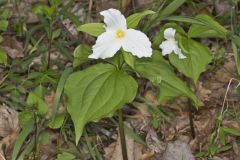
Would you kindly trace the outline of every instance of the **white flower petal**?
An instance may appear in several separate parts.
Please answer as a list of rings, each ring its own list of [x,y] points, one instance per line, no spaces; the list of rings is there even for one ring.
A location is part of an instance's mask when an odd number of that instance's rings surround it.
[[[175,42],[171,40],[165,40],[167,41],[163,41],[160,45],[161,46],[159,46],[162,51],[163,56],[168,55],[166,54],[171,54],[174,50],[176,47],[177,47]]]
[[[126,20],[124,16],[125,15],[122,15],[120,11],[115,9],[111,9],[113,8],[100,12],[101,15],[104,16],[104,23],[106,24],[106,28],[107,32],[109,30],[116,30],[120,28],[120,29],[125,30],[127,29]]]
[[[121,44],[116,38],[114,33],[112,32],[105,32],[98,36],[96,43],[92,48],[93,52],[90,56],[89,54],[89,58],[97,59],[101,58],[102,59],[113,57],[116,52],[121,48]]]
[[[176,30],[172,28],[167,28],[166,30],[165,28],[164,34],[164,38],[168,40],[175,39],[175,36]]]
[[[179,59],[183,59],[188,58],[184,55],[182,54],[184,53],[182,53],[180,48],[177,46],[174,50],[175,54],[177,54],[179,58]]]
[[[125,51],[130,52],[134,55],[140,58],[143,57],[151,57],[152,53],[151,43],[147,36],[143,33],[140,31],[132,29],[127,29],[125,33],[125,37],[123,38],[121,42],[122,42],[122,46]]]

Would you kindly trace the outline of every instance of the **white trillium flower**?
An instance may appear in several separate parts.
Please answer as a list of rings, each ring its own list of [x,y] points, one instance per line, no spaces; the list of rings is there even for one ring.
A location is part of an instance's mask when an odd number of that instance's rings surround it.
[[[140,58],[143,57],[149,57],[153,54],[152,53],[151,43],[149,39],[145,34],[140,31],[133,29],[127,29],[126,19],[125,18],[121,13],[119,10],[113,9],[109,9],[101,12],[100,13],[103,17],[104,15],[104,20],[106,32],[105,32],[98,36],[96,43],[92,48],[93,52],[89,57],[90,58],[96,59],[100,58],[103,59],[111,57],[113,57],[120,48],[122,47],[124,51],[130,52],[134,55]]]
[[[176,40],[175,41],[175,36],[176,30],[172,28],[168,28],[166,29],[165,29],[164,33],[164,37],[166,40],[161,43],[159,47],[162,49],[162,53],[164,56],[168,54],[171,54],[173,52],[178,55],[179,59],[181,59],[188,58],[184,55],[183,54],[181,50],[178,46],[178,44]]]

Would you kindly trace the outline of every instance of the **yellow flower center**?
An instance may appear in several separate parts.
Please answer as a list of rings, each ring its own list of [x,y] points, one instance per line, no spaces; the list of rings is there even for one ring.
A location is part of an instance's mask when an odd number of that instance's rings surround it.
[[[119,38],[123,38],[125,35],[125,33],[120,29],[119,28],[116,32],[116,37]]]

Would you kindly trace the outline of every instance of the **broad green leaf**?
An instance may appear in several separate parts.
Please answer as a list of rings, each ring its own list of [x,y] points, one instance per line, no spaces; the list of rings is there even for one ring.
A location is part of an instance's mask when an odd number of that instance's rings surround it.
[[[197,24],[192,24],[188,32],[188,36],[194,38],[198,37],[203,38],[201,37],[214,38],[224,38],[226,39],[229,33],[229,31],[227,30],[216,21],[214,19],[207,15],[197,15],[199,16],[195,17],[205,25]]]
[[[0,64],[5,64],[6,66],[7,62],[7,55],[5,51],[1,48],[0,49]]]
[[[87,45],[83,44],[81,44],[75,48],[73,55],[74,55],[73,66],[74,68],[78,66],[84,62],[88,60],[88,57],[91,53],[91,48]]]
[[[160,100],[164,101],[168,101],[176,97],[182,96],[182,92],[181,90],[177,90],[173,87],[166,83],[160,83],[160,91],[158,97]]]
[[[74,124],[77,144],[83,132],[84,127],[88,122],[92,122],[97,121],[102,118],[111,116],[116,110],[120,108],[126,103],[130,103],[134,98],[136,94],[137,90],[137,84],[135,80],[124,72],[117,70],[115,66],[108,64],[97,64],[87,69],[82,71],[76,72],[70,75],[65,85],[65,91],[67,98],[67,109],[70,114]]]
[[[146,10],[140,13],[136,13],[127,17],[127,27],[130,28],[136,28],[142,18],[147,15],[154,14],[155,12],[151,10]]]
[[[8,26],[8,21],[6,20],[0,20],[0,31],[6,31]]]
[[[105,32],[104,24],[102,23],[87,23],[89,24],[84,24],[78,27],[77,30],[83,32],[84,32],[96,37],[103,33],[104,32]]]
[[[231,128],[222,128],[225,133],[231,134],[236,136],[240,136],[240,130],[239,129]]]
[[[168,100],[178,96],[185,96],[190,98],[196,107],[197,105],[197,99],[193,92],[186,86],[186,84],[177,77],[170,65],[164,60],[156,62],[147,60],[139,60],[135,62],[135,68],[138,73],[144,77],[148,79],[154,83],[160,88],[159,95],[159,99],[162,100]]]
[[[183,38],[183,36],[180,40],[179,44],[181,47],[182,51],[187,58],[183,59],[179,59],[179,57],[175,54],[173,53],[169,55],[170,62],[181,72],[185,75],[190,78],[196,83],[201,73],[206,70],[207,66],[211,61],[212,59],[211,54],[208,48],[205,46],[191,39]]]

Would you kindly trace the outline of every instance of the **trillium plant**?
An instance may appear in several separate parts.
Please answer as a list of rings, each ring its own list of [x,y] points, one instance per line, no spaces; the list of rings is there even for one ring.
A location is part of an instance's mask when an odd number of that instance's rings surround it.
[[[90,122],[96,122],[103,118],[115,116],[118,117],[121,142],[122,146],[123,158],[127,159],[122,112],[121,108],[125,105],[134,101],[137,95],[142,96],[137,93],[138,89],[138,84],[135,78],[143,78],[149,80],[158,91],[157,97],[160,101],[168,101],[180,96],[187,97],[191,105],[197,109],[199,106],[197,98],[194,92],[191,88],[196,84],[201,73],[205,71],[212,58],[209,49],[203,44],[198,42],[193,38],[214,37],[226,38],[230,33],[212,18],[206,15],[199,15],[194,18],[170,16],[171,13],[164,10],[158,13],[148,10],[131,15],[126,18],[119,10],[110,8],[99,13],[103,18],[104,23],[90,23],[78,26],[78,31],[84,32],[96,37],[96,42],[92,47],[86,44],[81,44],[74,50],[74,56],[73,67],[75,71],[69,76],[65,84],[65,94],[67,97],[67,109],[74,124],[76,139],[76,143],[78,143],[85,130],[85,126]],[[187,32],[183,28],[174,22],[186,22],[191,24]],[[150,30],[153,25],[159,28],[156,35],[147,36]],[[189,79],[187,84],[180,78]],[[85,63],[88,67],[78,67]],[[142,18],[149,18],[149,21],[143,21]],[[177,76],[176,71],[180,73],[181,77]],[[82,70],[78,69],[86,68]]]

